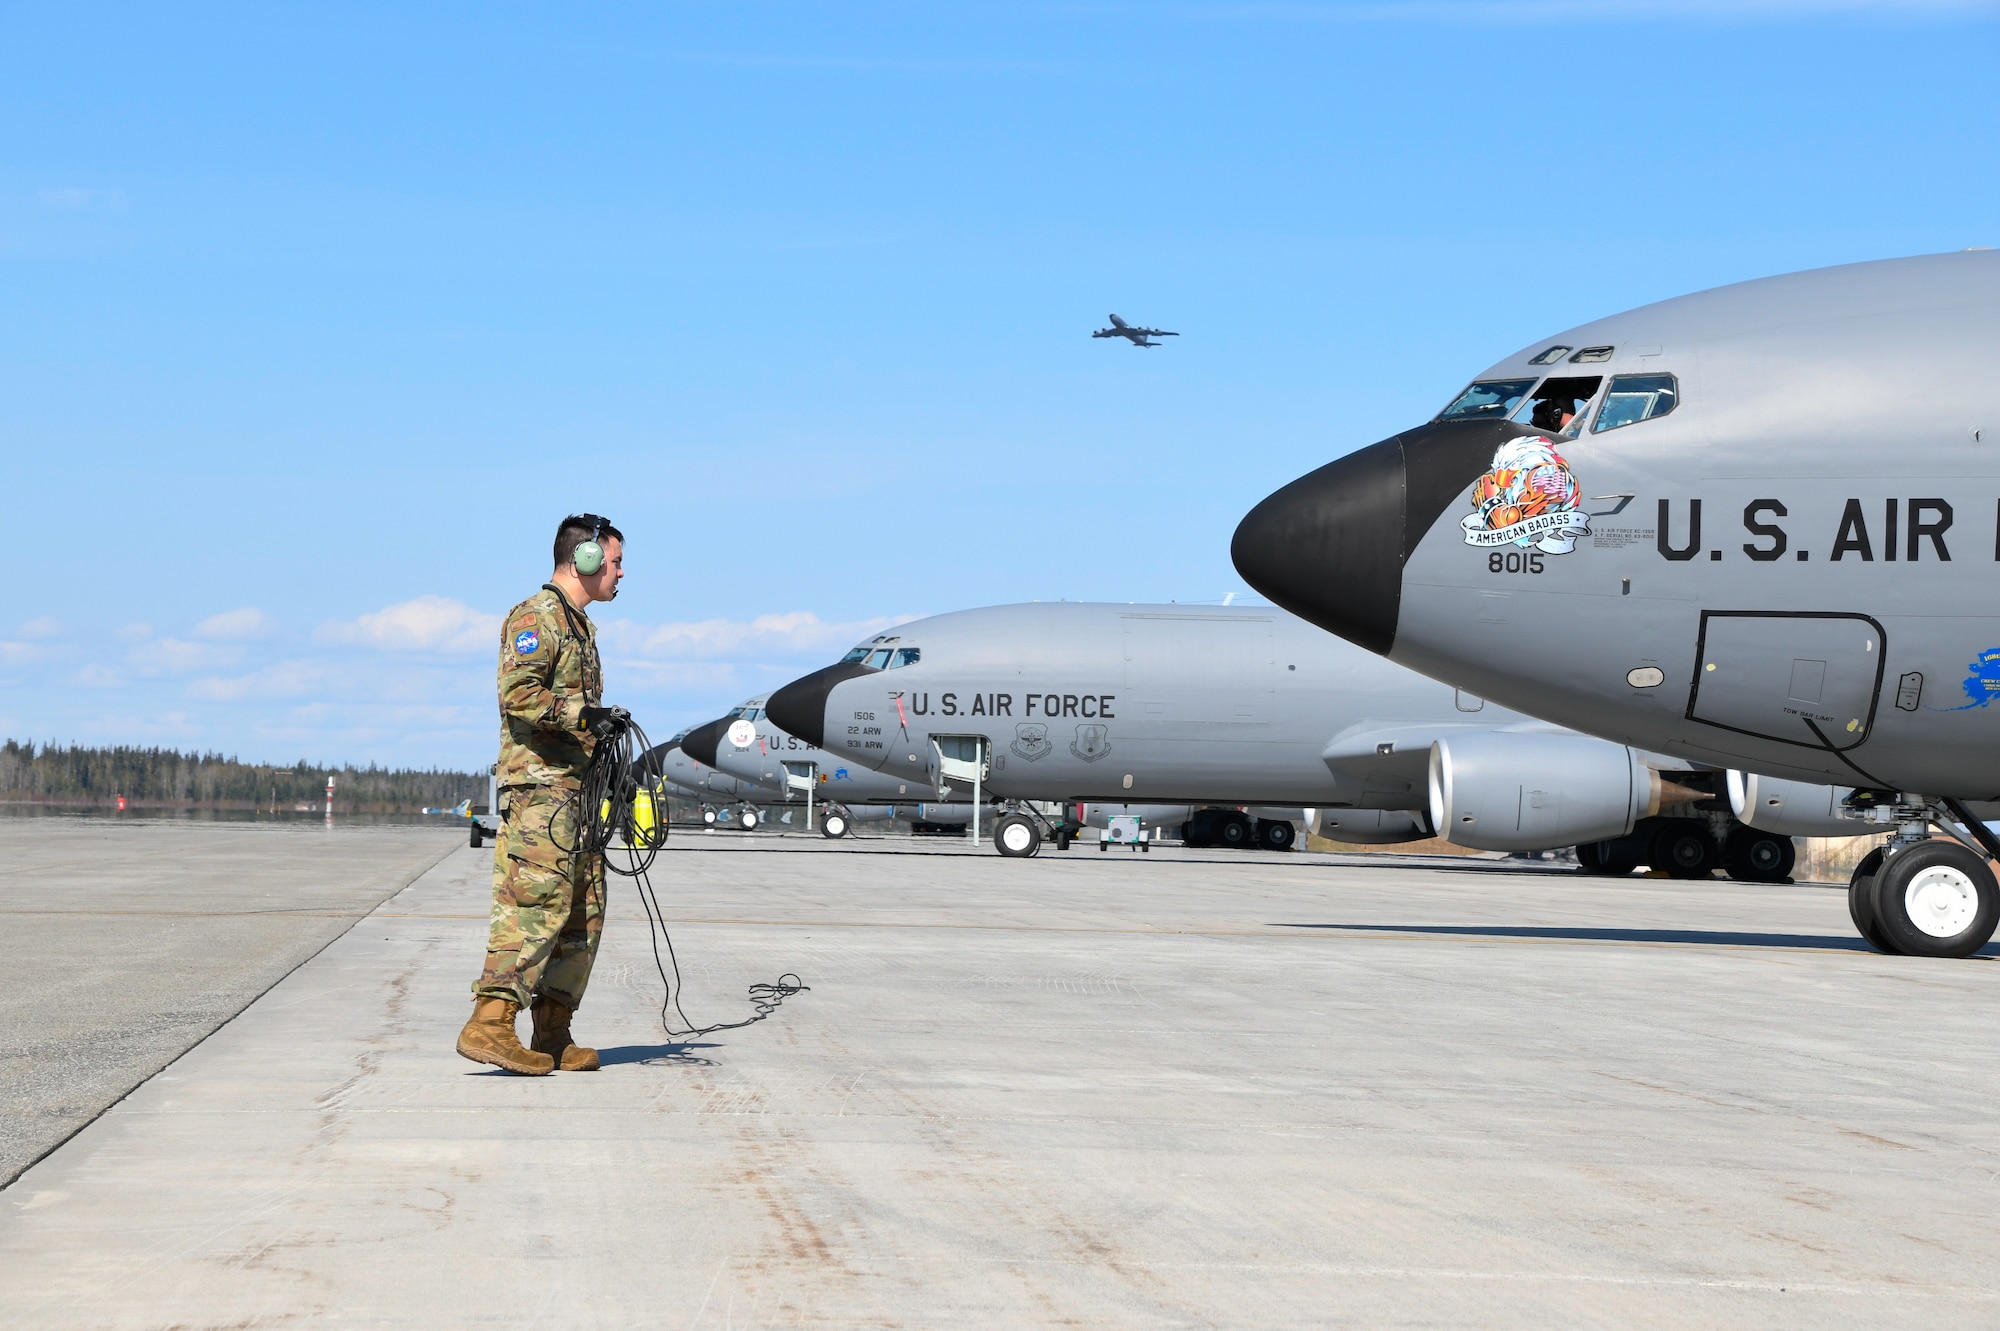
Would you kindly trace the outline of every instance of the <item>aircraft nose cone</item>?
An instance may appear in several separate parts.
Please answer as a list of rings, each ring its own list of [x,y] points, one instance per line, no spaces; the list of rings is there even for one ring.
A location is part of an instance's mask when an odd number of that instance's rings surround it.
[[[1235,567],[1256,591],[1302,618],[1377,653],[1388,654],[1394,646],[1400,613],[1405,561],[1443,513],[1490,464],[1495,450],[1506,440],[1532,431],[1504,421],[1432,423],[1358,450],[1296,480],[1263,500],[1240,523],[1230,547]]]
[[[679,748],[695,760],[712,768],[716,767],[717,745],[729,723],[727,718],[712,721],[689,731],[682,740]]]
[[[811,673],[782,687],[769,696],[764,713],[779,728],[816,748],[825,748],[825,717],[828,698],[833,688],[841,682],[871,672],[858,662],[836,664]]]

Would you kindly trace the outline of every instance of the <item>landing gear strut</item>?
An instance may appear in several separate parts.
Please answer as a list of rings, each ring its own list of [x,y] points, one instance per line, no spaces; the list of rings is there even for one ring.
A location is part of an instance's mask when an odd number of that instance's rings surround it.
[[[1891,954],[1958,959],[1975,954],[1990,940],[2000,919],[2000,884],[1987,857],[2000,857],[2000,841],[1957,799],[1925,801],[1888,792],[1862,790],[1849,799],[1849,806],[1866,811],[1873,820],[1895,823],[1894,837],[1857,864],[1849,885],[1849,913],[1858,931],[1875,949]],[[1930,824],[1942,829],[1952,840],[1932,839]]]

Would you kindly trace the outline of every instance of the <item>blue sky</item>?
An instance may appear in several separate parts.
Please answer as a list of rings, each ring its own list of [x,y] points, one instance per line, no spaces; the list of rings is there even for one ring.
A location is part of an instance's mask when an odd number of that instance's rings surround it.
[[[608,512],[629,534],[627,594],[603,608],[610,694],[661,736],[820,663],[881,622],[1020,598],[1216,599],[1238,588],[1226,547],[1240,514],[1279,483],[1431,414],[1474,370],[1548,331],[1681,291],[1802,267],[2000,242],[1999,4],[1442,2],[1410,4],[0,5],[0,451],[15,594],[0,618],[0,735],[215,748],[253,758],[483,766],[493,751],[497,617],[543,579],[554,521],[573,508]],[[1156,352],[1088,339],[1110,309],[1184,334]]]

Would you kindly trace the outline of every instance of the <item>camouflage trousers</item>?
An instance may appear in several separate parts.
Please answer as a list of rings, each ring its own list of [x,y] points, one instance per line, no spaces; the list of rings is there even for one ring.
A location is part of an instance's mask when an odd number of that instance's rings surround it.
[[[502,828],[496,846],[489,944],[483,972],[473,987],[475,996],[509,998],[527,1008],[535,996],[544,994],[571,1008],[578,1006],[586,988],[601,934],[605,907],[605,881],[602,857],[591,854],[570,855],[558,847],[576,845],[575,804],[563,789],[538,787],[508,787],[501,792]]]

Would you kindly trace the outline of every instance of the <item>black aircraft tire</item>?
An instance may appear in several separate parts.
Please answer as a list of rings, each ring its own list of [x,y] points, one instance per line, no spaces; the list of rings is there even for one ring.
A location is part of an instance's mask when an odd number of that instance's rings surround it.
[[[1292,850],[1296,835],[1294,827],[1288,820],[1257,820],[1257,842],[1262,849],[1273,851],[1287,851]]]
[[[1238,812],[1218,820],[1214,828],[1213,843],[1231,849],[1242,849],[1253,845],[1253,833],[1248,819]]]
[[[828,839],[842,839],[848,834],[849,828],[847,816],[839,811],[829,811],[823,816],[820,829],[823,836]]]
[[[1876,848],[1862,859],[1851,874],[1848,895],[1850,918],[1861,937],[1875,950],[1897,956],[1896,949],[1878,927],[1875,919],[1873,901],[1875,887],[1874,878],[1879,871],[1884,857],[1881,848]]]
[[[1000,818],[992,827],[992,843],[1000,855],[1011,858],[1027,858],[1036,854],[1040,844],[1040,833],[1032,819],[1014,812]]]
[[[738,816],[738,823],[743,831],[754,831],[758,826],[760,821],[759,816],[755,809],[745,807]]]
[[[1712,838],[1701,824],[1676,820],[1667,822],[1656,831],[1651,841],[1651,868],[1666,872],[1670,877],[1687,880],[1704,880],[1710,878],[1720,856]]]
[[[2000,919],[2000,885],[1986,859],[1957,842],[1933,840],[1916,844],[1886,859],[1873,880],[1872,904],[1878,928],[1896,950],[1907,955],[1940,958],[1964,958],[1978,952],[1991,938]]]
[[[481,849],[483,830],[482,825],[475,821],[471,824],[470,835],[470,847],[474,849]]]
[[[1768,883],[1790,883],[1790,875],[1796,859],[1796,851],[1791,838],[1740,826],[1732,832],[1724,852],[1724,867],[1729,877],[1738,881]]]

